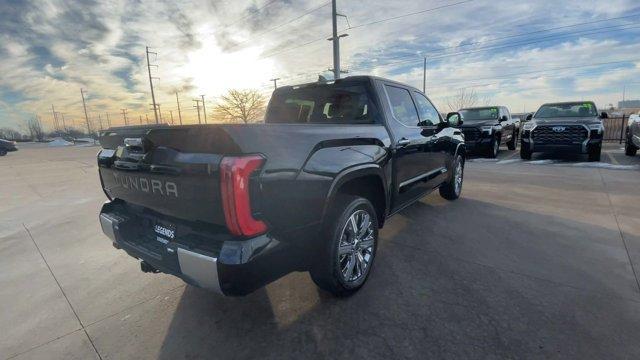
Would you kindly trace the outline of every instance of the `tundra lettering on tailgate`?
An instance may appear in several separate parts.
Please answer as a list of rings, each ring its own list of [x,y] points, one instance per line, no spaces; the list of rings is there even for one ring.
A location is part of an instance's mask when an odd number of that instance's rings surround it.
[[[148,178],[125,175],[117,173],[113,173],[115,182],[127,189],[162,195],[163,196],[172,196],[178,198],[178,191],[175,182],[163,181],[156,179],[148,179]]]

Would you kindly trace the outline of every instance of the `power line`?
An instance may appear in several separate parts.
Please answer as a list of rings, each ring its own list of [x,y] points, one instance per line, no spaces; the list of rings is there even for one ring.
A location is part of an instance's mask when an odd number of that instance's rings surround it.
[[[466,0],[453,3],[447,4],[431,8],[413,12],[391,17],[388,18],[375,20],[367,23],[359,24],[355,26],[344,29],[338,32],[342,32],[346,30],[353,30],[371,25],[380,23],[388,21],[391,21],[411,16],[434,11],[449,7],[456,6],[462,4],[471,2],[476,0]],[[327,37],[321,37],[323,38],[318,38],[305,43],[288,48],[282,49],[274,53],[261,57],[262,59],[274,56],[279,54],[285,52],[303,47],[322,40]]]
[[[639,28],[639,25],[617,25],[620,26],[628,26],[621,29],[612,29],[604,31],[584,30],[578,32],[567,34],[559,34],[533,40],[529,41],[518,41],[513,43],[509,43],[497,45],[492,45],[464,51],[428,57],[431,60],[436,60],[461,55],[471,54],[488,50],[505,49],[549,41],[570,37],[589,35],[595,35],[623,30]],[[368,70],[377,67],[421,62],[423,59],[415,57],[411,59],[395,61],[391,61],[384,64],[361,68],[357,70]],[[399,57],[400,59],[404,57]]]
[[[412,12],[401,15],[380,19],[361,24],[350,27],[349,30],[352,30],[371,25],[378,24],[384,22],[396,20],[407,17],[425,13],[459,5],[475,1],[476,0],[466,0],[452,3],[443,5],[428,9]]]
[[[523,76],[521,75],[528,75],[548,72],[570,70],[598,66],[629,63],[631,62],[640,61],[640,58],[631,59],[587,64],[567,66],[533,71],[508,74],[500,76],[489,77],[470,79],[465,79],[460,81],[438,82],[438,86],[428,87],[431,89],[446,87],[450,87],[450,85],[470,82],[475,81],[501,79],[518,78]],[[464,87],[471,87],[486,86],[500,84],[500,82],[493,82],[495,83],[483,84],[472,84]]]
[[[262,6],[256,9],[251,13],[244,16],[226,25],[226,26],[230,26],[235,24],[247,18],[253,17],[254,16],[258,14],[261,10],[278,1],[280,0],[271,0],[266,3]]]
[[[247,43],[266,34],[283,27],[305,17],[310,14],[314,12],[323,8],[331,3],[331,1],[328,1],[319,6],[309,10],[300,15],[285,22],[274,27],[268,29],[253,36],[246,40],[233,45],[228,49],[232,49]]]
[[[549,35],[530,40],[518,40],[514,42],[504,44],[492,45],[471,50],[466,50],[456,53],[438,56],[429,56],[429,59],[437,59],[451,55],[466,54],[472,52],[476,52],[480,50],[500,48],[507,45],[526,45],[550,40],[554,40],[559,38],[570,37],[574,35],[589,35],[605,33],[620,30],[634,29],[638,24],[624,24],[601,27],[601,28],[579,30],[571,32]],[[497,38],[465,44],[447,47],[434,50],[431,52],[443,53],[449,49],[454,49],[468,46],[488,43],[507,38],[519,37],[531,34],[530,32],[517,35],[507,36],[501,38]],[[404,59],[416,56],[414,55],[404,55],[406,56],[391,57],[386,59]],[[614,29],[618,28],[620,29],[605,31],[599,31],[602,30]],[[538,33],[538,31],[533,32],[534,33]]]

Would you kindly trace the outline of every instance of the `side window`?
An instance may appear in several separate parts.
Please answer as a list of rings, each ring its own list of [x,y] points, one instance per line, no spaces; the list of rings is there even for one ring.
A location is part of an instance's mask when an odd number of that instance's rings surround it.
[[[511,115],[508,109],[505,106],[504,111],[504,115],[508,115],[507,116],[510,120],[511,116]]]
[[[438,125],[441,121],[439,113],[431,103],[425,96],[418,92],[414,92],[416,103],[418,110],[420,121],[419,126],[429,126]]]
[[[385,85],[386,90],[394,117],[405,125],[408,126],[417,126],[419,122],[417,111],[410,94],[408,90],[390,85]]]

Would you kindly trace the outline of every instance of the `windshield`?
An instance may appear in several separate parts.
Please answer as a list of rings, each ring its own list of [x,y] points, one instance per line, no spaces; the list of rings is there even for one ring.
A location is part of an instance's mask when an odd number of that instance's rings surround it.
[[[578,103],[545,104],[537,111],[534,117],[537,118],[556,118],[579,117],[593,117],[597,116],[597,112],[595,104],[591,102],[582,102]]]
[[[275,92],[270,102],[265,119],[265,123],[373,123],[372,105],[367,87],[361,83],[336,83],[332,84],[317,84],[294,88],[283,89]]]
[[[458,112],[462,115],[462,117],[465,122],[487,120],[498,119],[498,115],[499,113],[498,108],[494,107],[489,107],[485,108],[463,109]]]

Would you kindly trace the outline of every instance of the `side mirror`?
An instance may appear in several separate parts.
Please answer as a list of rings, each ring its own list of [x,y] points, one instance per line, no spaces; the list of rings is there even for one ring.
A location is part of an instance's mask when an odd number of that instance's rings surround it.
[[[607,119],[608,117],[608,113],[604,112],[602,112],[600,117],[603,119]]]
[[[532,120],[533,116],[533,114],[529,113],[528,115],[527,113],[526,120],[527,121]]]
[[[459,126],[463,124],[463,120],[461,114],[457,112],[451,112],[447,114],[446,119],[447,123],[451,126]]]
[[[508,117],[505,115],[503,115],[499,120],[499,122],[503,122],[508,121]]]

